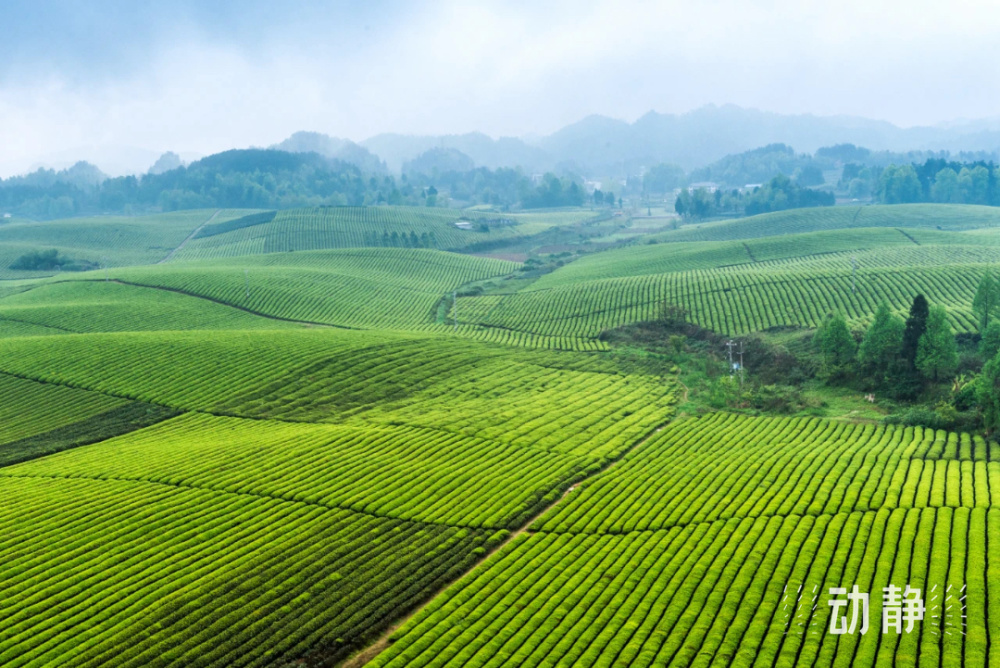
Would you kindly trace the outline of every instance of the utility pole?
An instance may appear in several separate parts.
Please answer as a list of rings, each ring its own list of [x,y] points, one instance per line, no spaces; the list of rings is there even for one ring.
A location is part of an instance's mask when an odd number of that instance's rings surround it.
[[[246,299],[249,300],[250,296],[249,286],[248,271],[249,270],[245,269],[245,289]]]
[[[458,322],[457,309],[457,291],[453,291],[453,315],[454,331],[457,331]]]
[[[744,373],[743,360],[744,346],[744,342],[741,338],[740,342],[739,357],[740,386],[740,391],[742,396],[743,387]]]
[[[733,354],[733,349],[735,345],[734,340],[728,340],[726,344],[728,351],[728,355],[729,367],[730,375],[733,375],[734,371]]]

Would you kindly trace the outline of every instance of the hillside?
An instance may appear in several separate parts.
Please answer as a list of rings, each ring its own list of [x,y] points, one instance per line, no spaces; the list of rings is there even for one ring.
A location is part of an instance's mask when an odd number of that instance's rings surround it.
[[[974,205],[902,204],[853,207],[822,207],[811,209],[797,209],[759,215],[736,220],[686,225],[675,231],[666,232],[653,238],[659,241],[718,241],[736,239],[746,239],[838,229],[881,227],[923,228],[950,230],[969,230],[979,228],[991,228],[1000,225],[1000,208]]]
[[[107,253],[107,269],[0,275],[0,555],[0,661],[2,665],[273,667],[291,666],[734,665],[991,665],[1000,659],[992,612],[1000,597],[1000,570],[991,542],[1000,531],[995,499],[1000,447],[976,426],[966,431],[882,422],[899,404],[865,401],[860,387],[823,385],[809,341],[813,329],[834,309],[860,332],[882,299],[904,315],[917,292],[946,310],[946,335],[979,336],[973,301],[979,279],[1000,261],[1000,240],[993,208],[930,205],[802,210],[670,230],[582,209],[514,214],[390,206],[216,211],[0,225],[0,257],[53,249],[79,259]],[[876,593],[889,583],[909,583],[927,592],[927,615],[912,634],[839,636],[814,632],[830,624],[829,588],[846,581]],[[746,369],[752,403],[729,398],[737,381],[718,350],[723,337],[765,332]],[[664,305],[680,306],[708,333],[665,328]],[[946,375],[932,401],[956,403],[963,378]],[[872,596],[873,625],[881,614],[881,599]]]

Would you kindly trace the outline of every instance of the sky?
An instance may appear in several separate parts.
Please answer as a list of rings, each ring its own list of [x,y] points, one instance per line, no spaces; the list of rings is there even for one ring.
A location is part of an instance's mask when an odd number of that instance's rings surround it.
[[[542,136],[593,113],[632,121],[647,112],[682,113],[707,104],[734,104],[782,113],[863,116],[909,126],[1000,116],[1000,13],[990,1],[723,1],[610,2],[519,0],[308,2],[173,0],[169,2],[121,1],[3,0],[0,11],[0,177],[43,166],[61,166],[86,157],[111,173],[148,164],[167,149],[192,157],[233,148],[271,145],[302,129],[358,140],[382,133],[445,134],[481,131],[493,136]]]

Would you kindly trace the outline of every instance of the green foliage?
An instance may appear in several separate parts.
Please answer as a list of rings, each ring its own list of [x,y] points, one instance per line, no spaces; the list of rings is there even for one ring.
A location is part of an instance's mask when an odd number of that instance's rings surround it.
[[[985,333],[989,326],[992,318],[996,318],[1000,312],[1000,285],[993,275],[992,271],[986,271],[978,283],[972,302],[972,309],[977,317],[980,333]]]
[[[822,355],[822,369],[825,374],[831,377],[836,377],[848,374],[852,371],[857,353],[857,345],[847,325],[846,319],[839,313],[829,315],[818,328],[814,337],[814,344]]]
[[[918,353],[918,345],[920,340],[927,328],[929,308],[928,302],[922,294],[918,294],[914,298],[910,308],[909,314],[906,320],[901,353],[908,369],[912,370],[916,369]]]
[[[947,319],[947,313],[943,307],[936,305],[930,309],[926,322],[926,330],[919,338],[918,351],[915,362],[918,370],[926,377],[935,382],[951,374],[956,370],[958,363],[958,355],[956,343]]]
[[[582,206],[584,199],[584,192],[580,185],[574,180],[566,179],[561,179],[553,174],[549,173],[544,176],[542,183],[532,190],[525,192],[521,199],[522,206],[528,209],[575,206]]]
[[[811,182],[799,182],[805,186],[822,184],[821,166],[829,164],[828,160],[821,158],[818,162],[807,154],[796,154],[793,148],[784,144],[778,143],[768,145],[737,154],[727,156],[709,165],[693,171],[690,177],[691,181],[713,181],[729,187],[738,188],[747,184],[767,182],[778,174],[787,177],[802,173],[804,169],[811,173],[819,173],[819,180],[815,183],[815,176]]]
[[[30,271],[34,272],[43,271],[47,272],[54,271],[87,271],[97,267],[96,263],[74,260],[64,256],[60,256],[58,250],[53,249],[45,251],[34,251],[21,256],[10,265],[10,269],[17,271]]]
[[[858,350],[858,360],[863,374],[877,385],[891,381],[898,368],[905,326],[904,321],[893,313],[888,303],[882,300],[875,312],[873,321],[866,331]]]
[[[983,423],[987,433],[992,435],[1000,426],[1000,354],[986,362],[976,381],[976,400],[983,414]]]
[[[664,194],[672,192],[674,189],[683,185],[686,179],[684,170],[679,166],[672,164],[661,163],[651,167],[643,176],[643,192],[651,194]]]
[[[911,166],[907,165],[899,167],[892,165],[882,171],[878,187],[878,194],[880,201],[886,204],[896,204],[920,202],[923,198],[921,185],[916,172]]]
[[[692,191],[683,188],[675,201],[675,211],[685,218],[702,219],[707,217],[725,214],[745,214],[751,216],[764,213],[807,207],[817,207],[832,206],[835,200],[833,193],[809,189],[780,174],[761,186],[748,193],[734,190],[729,192],[717,190],[713,193],[701,187]]]
[[[985,359],[989,360],[996,356],[1000,349],[1000,319],[994,319],[986,328],[982,335],[979,347],[979,353]]]

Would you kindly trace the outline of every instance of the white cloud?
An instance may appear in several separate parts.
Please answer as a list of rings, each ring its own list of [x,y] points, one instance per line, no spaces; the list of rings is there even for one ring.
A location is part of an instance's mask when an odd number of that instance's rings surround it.
[[[996,44],[1000,15],[989,2],[743,2],[712,0],[697,2],[434,3],[405,17],[377,16],[338,31],[323,25],[275,25],[266,40],[212,39],[210,31],[183,22],[164,29],[170,40],[150,40],[149,55],[135,68],[114,68],[114,76],[81,77],[53,71],[7,79],[0,86],[0,175],[23,171],[43,157],[74,147],[128,147],[208,153],[228,148],[270,144],[301,128],[361,139],[380,132],[439,133],[481,130],[493,135],[545,133],[593,112],[633,119],[646,111],[680,112],[708,103],[734,103],[782,112],[866,115],[907,125],[932,123],[958,117],[994,116],[1000,100]]]

